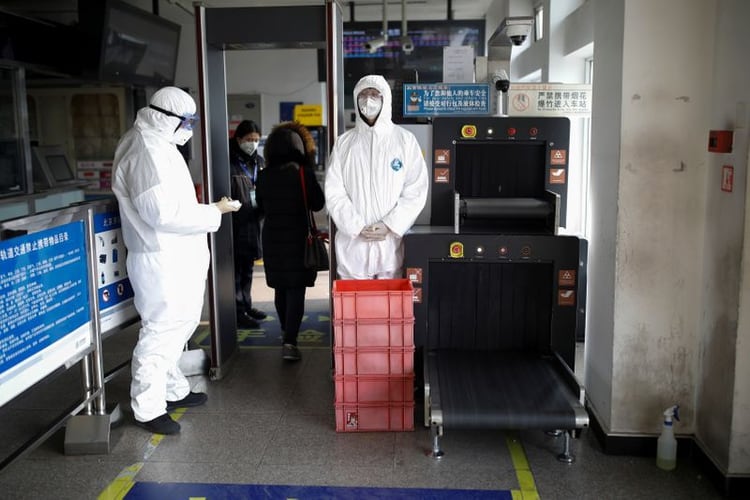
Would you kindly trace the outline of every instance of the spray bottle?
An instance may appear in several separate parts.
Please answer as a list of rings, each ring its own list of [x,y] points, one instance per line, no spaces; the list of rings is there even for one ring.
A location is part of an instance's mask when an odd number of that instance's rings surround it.
[[[663,414],[664,418],[662,431],[657,441],[657,451],[656,464],[660,469],[667,470],[673,470],[676,466],[676,460],[677,442],[674,435],[673,426],[673,419],[679,420],[678,410],[680,405],[675,405],[665,410]]]

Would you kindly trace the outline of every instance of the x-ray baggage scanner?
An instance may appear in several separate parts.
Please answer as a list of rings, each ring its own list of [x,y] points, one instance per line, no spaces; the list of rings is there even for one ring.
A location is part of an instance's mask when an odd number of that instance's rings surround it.
[[[450,117],[433,120],[433,159],[430,225],[417,225],[405,237],[405,269],[414,286],[415,345],[422,362],[425,425],[431,427],[434,457],[442,456],[439,439],[446,429],[538,429],[548,431],[564,431],[564,449],[558,458],[571,463],[570,438],[589,424],[584,405],[584,391],[574,375],[576,337],[583,333],[585,314],[586,241],[573,236],[557,236],[558,225],[565,220],[567,160],[569,125],[567,118]]]

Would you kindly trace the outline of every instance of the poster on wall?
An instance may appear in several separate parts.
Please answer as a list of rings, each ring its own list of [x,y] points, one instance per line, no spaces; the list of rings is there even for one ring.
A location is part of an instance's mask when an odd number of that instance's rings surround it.
[[[121,223],[119,213],[114,211],[94,214],[94,227],[96,266],[95,275],[100,317],[101,333],[107,332],[137,317],[137,313],[134,306],[132,286],[127,275],[126,260],[126,250],[122,237]]]
[[[85,224],[82,220],[13,238],[0,242],[0,407],[60,367],[85,354],[93,345],[93,329],[90,304]]]
[[[591,113],[591,99],[592,88],[590,84],[538,83],[512,83],[508,93],[508,115],[513,116],[572,116],[588,117]]]
[[[449,84],[445,83],[429,84],[405,84],[403,86],[403,115],[412,117],[423,116],[470,115],[489,115],[490,93],[488,84]]]

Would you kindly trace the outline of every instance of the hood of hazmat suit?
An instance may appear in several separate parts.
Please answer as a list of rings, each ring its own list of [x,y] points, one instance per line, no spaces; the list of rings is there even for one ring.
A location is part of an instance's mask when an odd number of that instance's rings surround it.
[[[209,259],[207,233],[218,230],[221,220],[221,213],[214,205],[198,203],[191,175],[183,157],[173,142],[181,121],[178,117],[169,115],[149,107],[144,107],[138,111],[133,127],[124,134],[117,147],[114,160],[112,188],[119,204],[124,242],[128,251],[127,266],[130,279],[134,289],[136,307],[143,320],[171,320],[201,313]],[[180,116],[194,114],[197,106],[190,95],[177,87],[166,87],[157,91],[149,103]]]
[[[368,88],[378,89],[383,99],[382,110],[372,125],[368,124],[358,110],[354,128],[341,135],[336,141],[330,157],[325,183],[326,206],[336,226],[335,251],[339,276],[345,279],[370,279],[374,276],[400,276],[403,261],[402,236],[412,226],[425,204],[429,187],[429,176],[422,152],[414,134],[391,121],[392,94],[387,82],[381,75],[367,75],[355,85],[353,96],[356,104],[359,93]],[[359,235],[364,227],[382,221],[390,230],[384,241],[369,241]]]

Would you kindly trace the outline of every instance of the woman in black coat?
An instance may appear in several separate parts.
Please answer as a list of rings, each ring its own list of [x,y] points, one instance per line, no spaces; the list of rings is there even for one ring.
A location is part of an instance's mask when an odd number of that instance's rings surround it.
[[[251,120],[243,120],[237,127],[229,143],[231,183],[231,197],[242,202],[241,209],[232,213],[233,251],[235,279],[235,292],[237,323],[240,328],[259,328],[258,320],[265,318],[266,314],[252,307],[251,289],[254,262],[262,256],[260,238],[260,215],[255,198],[256,183],[260,172],[264,167],[263,157],[258,154],[257,149],[261,135],[259,126]]]
[[[264,149],[266,167],[260,173],[256,189],[257,202],[264,215],[264,223],[262,231],[262,243],[267,286],[274,289],[274,302],[284,334],[282,352],[283,360],[296,361],[301,358],[297,345],[297,337],[303,316],[306,287],[314,287],[317,272],[306,268],[304,264],[304,252],[308,230],[306,209],[303,196],[300,168],[303,173],[307,194],[308,208],[313,211],[322,210],[325,204],[323,191],[314,175],[315,145],[309,131],[298,122],[286,122],[276,126],[268,137]]]

